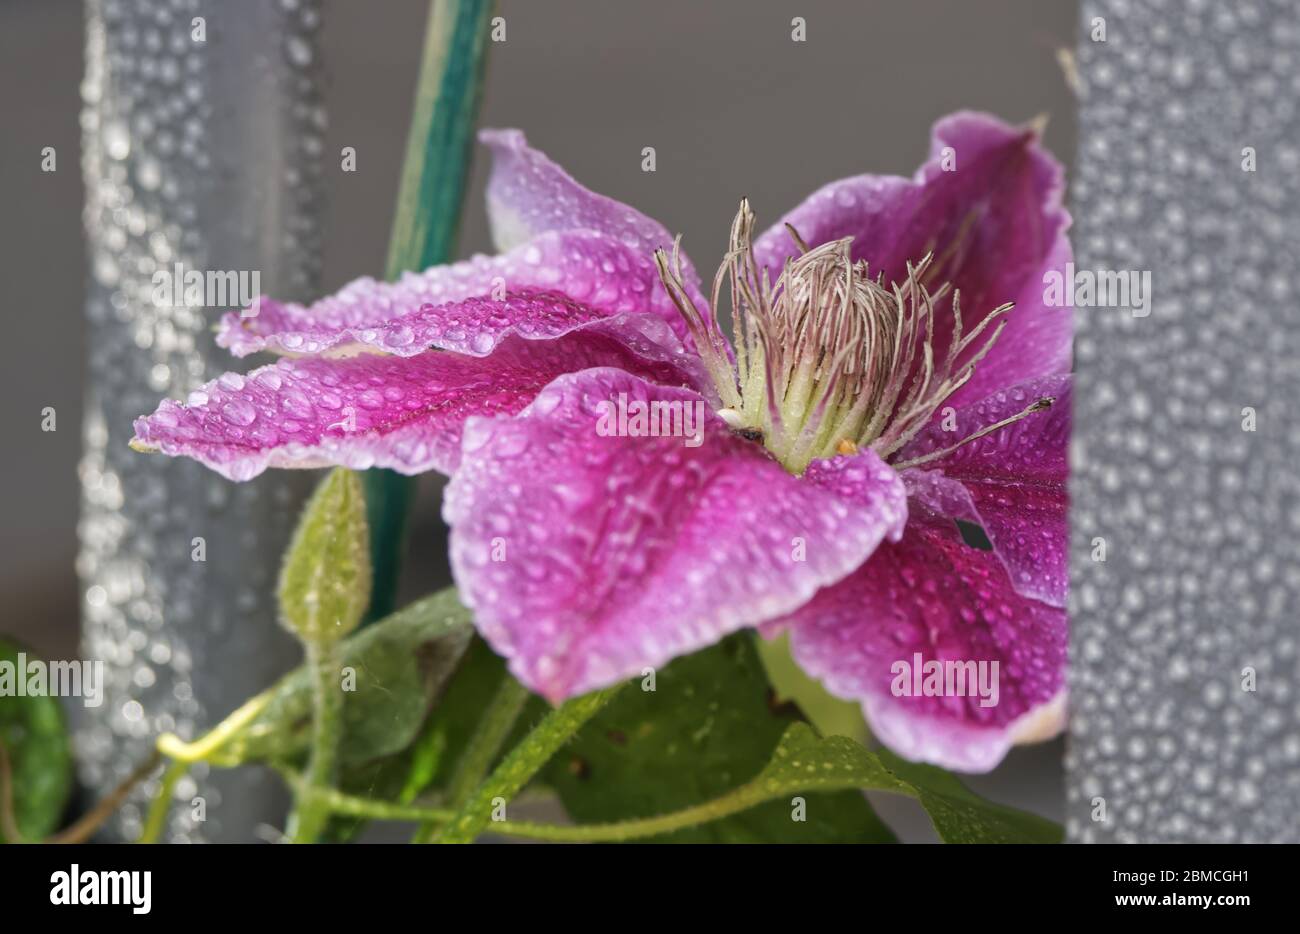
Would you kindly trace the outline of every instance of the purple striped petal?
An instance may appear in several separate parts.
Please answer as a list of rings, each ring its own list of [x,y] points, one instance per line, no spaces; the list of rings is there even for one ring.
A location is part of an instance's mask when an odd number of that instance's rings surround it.
[[[908,261],[915,263],[932,250],[936,256],[928,279],[935,285],[948,281],[961,293],[962,317],[968,329],[1004,302],[1015,302],[1004,333],[968,383],[952,397],[953,405],[969,404],[995,391],[1033,377],[1068,371],[1072,336],[1072,309],[1044,303],[1044,274],[1051,269],[1063,273],[1072,255],[1066,233],[1071,221],[1063,205],[1063,168],[1040,146],[1034,131],[1012,127],[986,114],[958,113],[939,121],[933,129],[930,158],[912,179],[866,175],[834,182],[819,190],[760,237],[754,246],[757,259],[776,273],[793,248],[783,224],[790,223],[811,246],[852,235],[854,259],[865,259],[888,280],[902,280]],[[936,325],[936,351],[945,350],[951,326],[951,302],[943,302]],[[955,161],[955,170],[943,171],[946,149]]]
[[[1043,377],[997,393],[954,414],[955,430],[943,431],[941,420],[927,428],[895,457],[899,463],[949,447],[985,427],[1017,414],[1039,398],[1054,398],[1052,406],[957,448],[942,458],[903,472],[910,496],[943,515],[966,519],[983,527],[1019,593],[1063,608],[1068,590],[1068,456],[1072,400],[1071,376]]]
[[[338,292],[307,306],[261,298],[256,316],[227,313],[221,320],[216,342],[241,357],[263,350],[290,354],[353,353],[363,345],[409,356],[431,346],[477,355],[489,352],[497,339],[512,331],[538,338],[555,336],[576,323],[626,312],[650,312],[662,318],[681,337],[686,326],[664,291],[652,263],[602,233],[581,231],[544,234],[534,241],[497,257],[479,256],[463,262],[403,275],[393,284],[366,277],[353,281]],[[551,308],[539,303],[538,296],[550,296]],[[492,298],[507,293],[504,304]]]
[[[471,419],[466,427],[463,460],[444,498],[444,516],[452,527],[451,559],[462,600],[474,611],[480,631],[523,683],[554,701],[593,690],[712,643],[726,634],[793,610],[819,589],[856,569],[884,538],[900,534],[907,512],[898,476],[871,452],[814,463],[801,479],[788,474],[759,445],[735,436],[696,393],[650,384],[622,371],[595,369],[558,378],[514,419]],[[634,437],[601,435],[601,416],[622,396],[631,415],[637,403],[679,404],[683,413],[698,405],[703,420],[697,443],[685,436]]]
[[[952,522],[913,512],[901,542],[883,544],[859,571],[820,592],[798,611],[766,628],[770,632],[790,629],[792,654],[803,669],[821,680],[834,695],[861,702],[873,732],[886,746],[906,758],[969,772],[986,772],[998,764],[1012,745],[1048,738],[1064,728],[1067,625],[1065,611],[1024,597],[1014,590],[1003,567],[991,554],[965,545]],[[938,681],[924,682],[928,663],[949,664]],[[957,679],[958,664],[966,681]]]
[[[478,357],[435,351],[409,357],[366,354],[340,359],[317,357],[283,359],[244,376],[230,372],[204,386],[184,404],[165,400],[153,415],[136,420],[134,447],[194,458],[232,480],[248,480],[269,467],[315,467],[341,465],[356,469],[384,466],[410,475],[432,469],[450,473],[459,461],[462,426],[468,416],[518,413],[555,376],[595,366],[622,367],[670,385],[697,385],[705,381],[695,357],[684,352],[661,322],[639,314],[600,320],[550,341],[532,341],[515,334],[504,337],[490,356]]]

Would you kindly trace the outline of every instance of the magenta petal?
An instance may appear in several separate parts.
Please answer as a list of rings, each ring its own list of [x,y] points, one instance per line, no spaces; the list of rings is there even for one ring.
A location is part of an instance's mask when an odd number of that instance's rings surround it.
[[[684,323],[662,288],[652,262],[604,234],[582,231],[547,234],[502,256],[483,257],[403,275],[394,284],[367,278],[354,280],[337,293],[306,306],[262,298],[255,316],[228,313],[222,318],[216,342],[241,357],[263,350],[292,354],[350,353],[362,344],[407,356],[432,346],[478,355],[488,352],[499,337],[512,330],[531,337],[551,337],[575,323],[625,312],[650,312],[662,318],[681,337],[685,332]],[[537,295],[555,296],[549,306],[537,302]],[[492,295],[506,295],[504,303],[493,301]]]
[[[410,475],[432,469],[450,473],[459,462],[462,427],[467,416],[517,413],[556,375],[594,366],[619,366],[668,384],[693,385],[705,381],[693,356],[664,346],[672,337],[658,320],[639,315],[600,320],[551,341],[530,341],[515,335],[505,337],[491,356],[479,357],[435,351],[408,358],[367,354],[340,359],[318,357],[285,359],[244,376],[231,373],[207,384],[183,405],[167,399],[154,414],[135,421],[135,445],[172,455],[193,457],[232,480],[248,480],[269,467],[314,467],[340,465],[358,469],[384,466]]]
[[[474,611],[479,629],[522,682],[554,701],[598,688],[709,644],[730,632],[793,610],[823,586],[854,570],[885,537],[899,535],[906,516],[905,494],[897,475],[870,452],[813,464],[802,479],[787,474],[760,446],[734,435],[694,392],[654,385],[615,369],[594,369],[557,378],[515,419],[471,419],[466,426],[462,463],[446,491],[443,514],[452,528],[451,559],[462,600]],[[701,406],[704,424],[695,447],[687,437],[624,437],[601,435],[602,407],[624,395],[631,413],[641,401]]]
[[[499,250],[509,250],[551,231],[596,231],[627,248],[641,264],[638,268],[655,273],[653,254],[659,248],[671,250],[675,238],[658,222],[625,204],[587,189],[545,154],[529,145],[523,133],[514,129],[490,129],[481,131],[478,138],[492,150],[493,162],[487,189],[487,206],[495,244]],[[692,298],[702,310],[706,304],[695,267],[682,251],[683,279]],[[655,277],[654,308],[648,310],[671,309],[666,292]]]
[[[912,180],[866,175],[837,181],[821,189],[761,236],[754,247],[759,262],[777,272],[793,248],[783,225],[789,222],[811,246],[847,236],[854,237],[853,255],[894,281],[906,276],[906,265],[933,251],[936,258],[929,274],[933,283],[951,282],[961,294],[961,307],[967,330],[999,304],[1015,302],[1006,330],[971,380],[951,398],[955,405],[971,403],[1001,388],[1035,377],[1069,370],[1073,310],[1045,304],[1044,274],[1051,269],[1063,273],[1072,255],[1065,233],[1071,221],[1062,204],[1064,183],[1062,167],[1039,145],[1035,133],[978,113],[957,113],[938,122],[933,130],[930,158]],[[939,349],[945,348],[950,322],[938,321]],[[944,172],[945,149],[950,149],[956,170]],[[946,301],[941,311],[950,315],[951,305]]]
[[[367,346],[402,355],[418,354],[431,346],[473,355],[487,354],[505,332],[543,339],[564,333],[572,324],[631,311],[658,315],[680,338],[687,339],[685,324],[660,281],[653,257],[654,249],[673,243],[664,227],[627,206],[586,190],[543,154],[530,148],[519,131],[484,131],[483,138],[493,149],[494,165],[488,192],[489,208],[502,253],[405,274],[392,284],[363,276],[334,294],[306,306],[261,298],[251,313],[227,313],[221,321],[216,342],[241,357],[263,350],[299,355],[316,354],[347,355]],[[693,298],[702,309],[705,304],[693,266],[683,257],[683,275]],[[538,294],[562,296],[577,308],[537,307]]]
[[[954,431],[944,431],[942,419],[926,429],[894,458],[899,463],[948,447],[981,429],[1017,414],[1039,398],[1054,398],[1052,406],[961,446],[943,457],[902,473],[910,495],[935,512],[981,524],[1020,593],[1056,606],[1065,606],[1068,587],[1068,460],[1072,399],[1071,376],[1041,377],[1002,391],[953,414]]]
[[[854,237],[853,258],[867,260],[872,271],[884,271],[887,277],[897,278],[906,273],[906,261],[919,260],[920,256],[904,255],[897,245],[906,232],[920,202],[921,189],[916,182],[896,176],[860,175],[831,182],[818,189],[759,236],[754,243],[755,259],[775,277],[788,259],[799,255],[786,226],[791,225],[806,243],[813,246],[847,237]]]
[[[858,572],[820,592],[805,606],[769,629],[790,629],[792,652],[799,664],[838,697],[860,701],[873,731],[884,744],[903,757],[964,771],[981,772],[994,768],[1013,744],[1046,739],[1064,728],[1067,625],[1065,611],[1016,594],[1001,564],[989,553],[966,546],[952,523],[912,516],[901,542],[882,545]],[[925,683],[913,679],[919,653],[922,676],[927,662],[986,662],[984,687],[997,686],[996,697],[991,690],[981,694],[977,668],[965,670],[977,676],[960,695],[960,681],[941,685],[947,696],[925,696]]]
[[[627,205],[587,189],[545,154],[529,145],[522,131],[511,129],[486,129],[479,132],[479,138],[492,152],[492,167],[487,189],[487,205],[495,243],[499,250],[509,250],[547,232],[585,230],[600,232],[631,248],[649,264],[655,248],[671,246],[673,239],[662,225]]]

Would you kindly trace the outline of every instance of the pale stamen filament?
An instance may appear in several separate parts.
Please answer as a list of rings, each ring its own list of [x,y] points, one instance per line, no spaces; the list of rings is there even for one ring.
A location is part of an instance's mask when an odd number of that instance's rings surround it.
[[[945,401],[972,378],[975,367],[993,347],[1007,322],[1001,319],[1012,305],[996,307],[966,333],[957,292],[951,295],[951,328],[945,348],[936,353],[936,305],[949,297],[947,283],[932,291],[924,283],[934,267],[933,253],[908,266],[904,281],[886,286],[881,275],[871,276],[866,262],[852,260],[852,237],[809,247],[795,229],[785,225],[799,255],[788,258],[774,283],[753,254],[755,216],[744,199],[732,224],[728,251],[713,283],[711,307],[704,314],[695,306],[682,279],[679,244],[675,244],[671,262],[661,249],[655,259],[669,296],[678,306],[721,398],[729,424],[759,438],[790,472],[801,473],[812,460],[870,447],[882,458],[891,457],[928,425]],[[726,279],[731,300],[734,367],[727,352],[717,317]],[[977,432],[948,451],[1045,407],[1051,400],[1041,400],[1018,415]],[[898,467],[927,462],[943,455],[936,453]]]
[[[1044,397],[1037,400],[1018,413],[981,429],[952,445],[893,465],[898,470],[914,467],[940,459],[952,453],[962,446],[1001,429],[1039,411],[1043,411],[1051,407],[1056,402],[1054,397]]]

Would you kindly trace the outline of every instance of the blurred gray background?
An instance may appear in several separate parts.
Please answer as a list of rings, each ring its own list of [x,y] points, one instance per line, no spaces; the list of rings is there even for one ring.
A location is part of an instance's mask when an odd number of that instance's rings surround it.
[[[706,277],[720,255],[737,199],[747,194],[762,221],[772,219],[826,180],[867,171],[909,174],[925,156],[930,123],[955,108],[985,109],[1015,122],[1048,114],[1046,145],[1070,168],[1075,150],[1075,105],[1057,62],[1057,50],[1073,46],[1077,15],[1075,2],[930,0],[843,3],[830,0],[665,0],[620,4],[573,0],[503,0],[508,41],[492,45],[482,124],[518,127],[587,186],[633,204],[679,233]],[[0,0],[0,108],[4,126],[0,158],[0,256],[7,303],[0,404],[8,434],[3,465],[0,583],[1,628],[50,658],[75,655],[79,598],[74,568],[83,367],[84,260],[78,88],[83,69],[83,12],[77,0]],[[423,0],[326,0],[322,31],[328,112],[324,284],[327,290],[382,269],[427,6]],[[1063,811],[1060,741],[1014,753],[997,773],[971,781],[981,791],[1059,819]],[[435,480],[425,480],[405,589],[422,593],[448,580]],[[461,240],[461,255],[491,249],[481,199],[487,163],[476,158]],[[925,837],[924,818],[901,801],[887,816],[907,835]],[[337,154],[344,145],[357,149],[357,172],[342,173]],[[58,432],[40,431],[40,411],[47,405],[57,409]],[[40,153],[48,145],[57,150],[58,172],[40,172]],[[790,41],[793,16],[807,20],[807,43]],[[656,147],[657,172],[641,172],[641,149]]]

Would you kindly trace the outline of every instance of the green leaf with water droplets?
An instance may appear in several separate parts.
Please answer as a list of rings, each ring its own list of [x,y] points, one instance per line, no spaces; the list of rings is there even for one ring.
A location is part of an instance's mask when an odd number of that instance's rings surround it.
[[[941,839],[948,843],[1062,843],[1065,831],[1060,825],[1034,814],[985,800],[967,789],[955,775],[935,766],[906,761],[883,748],[874,753],[878,759],[894,776],[908,785],[927,812]]]
[[[885,750],[872,751],[845,737],[819,737],[805,724],[793,724],[782,738],[772,759],[754,781],[767,797],[776,797],[800,790],[869,789],[903,794],[918,800],[928,813],[942,841],[949,843],[1060,843],[1063,831],[1057,824],[1035,815],[983,800],[968,790],[956,777],[938,767],[908,762]]]
[[[282,623],[302,641],[322,645],[337,641],[356,629],[370,600],[371,574],[366,507],[360,481],[354,472],[339,468],[332,471],[316,490],[305,509],[285,558],[278,589]]]
[[[571,817],[584,824],[654,816],[711,801],[754,779],[772,758],[780,740],[792,723],[807,729],[796,706],[776,703],[754,647],[752,633],[735,635],[710,648],[676,660],[655,674],[653,691],[643,690],[646,681],[631,684],[593,719],[549,765],[544,777],[558,792]],[[654,842],[894,842],[894,834],[879,820],[864,797],[850,785],[825,793],[809,788],[803,806],[805,821],[791,819],[796,805],[788,798],[767,800],[736,814],[650,839]]]
[[[16,691],[2,691],[0,695],[0,740],[8,756],[11,779],[14,823],[24,841],[40,840],[56,829],[67,802],[73,784],[73,762],[63,713],[56,698],[48,696],[17,696]],[[16,675],[20,652],[25,655],[24,664],[32,660],[32,655],[4,638],[0,638],[0,663]],[[15,842],[7,838],[0,820],[0,843]]]

